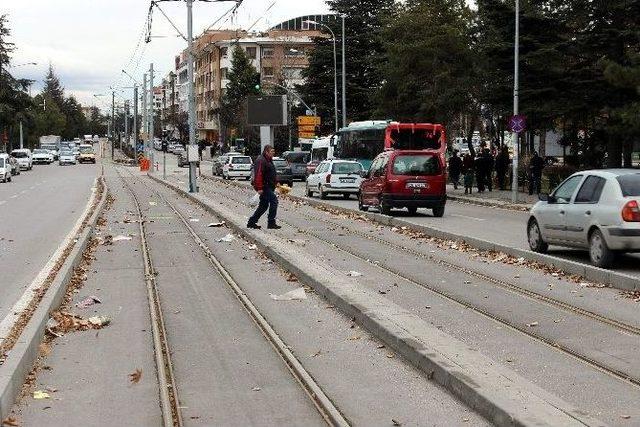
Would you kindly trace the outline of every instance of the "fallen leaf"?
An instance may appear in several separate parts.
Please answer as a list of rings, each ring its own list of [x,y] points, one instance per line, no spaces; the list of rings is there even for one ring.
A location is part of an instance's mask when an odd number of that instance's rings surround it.
[[[2,421],[2,425],[11,426],[11,427],[15,427],[19,426],[19,425],[16,419],[12,417],[8,417]]]
[[[261,388],[256,386],[257,387],[253,387],[252,390],[253,391],[261,391]]]
[[[394,358],[394,354],[392,353],[387,353],[386,356],[388,358]]]
[[[362,337],[359,335],[354,335],[356,336],[349,337],[348,340],[358,340]]]
[[[385,345],[381,345],[383,344],[377,346],[378,349],[382,349],[385,348]]]
[[[49,399],[50,397],[50,395],[46,392],[41,390],[37,390],[33,392],[33,398],[38,400],[45,399]]]
[[[349,271],[347,274],[347,276],[354,277],[358,277],[363,276],[363,274],[359,272],[355,271]]]
[[[225,221],[222,221],[220,222],[207,224],[209,225],[206,227],[212,227],[210,228],[217,227],[221,227],[225,225],[226,224]]]
[[[393,426],[402,426],[402,423],[394,419],[391,419]]]
[[[136,371],[128,375],[131,382],[132,383],[136,384],[140,382],[142,374],[142,370],[140,369],[136,369]]]
[[[625,415],[627,414],[619,416],[624,419],[629,419],[632,417],[629,415]]]

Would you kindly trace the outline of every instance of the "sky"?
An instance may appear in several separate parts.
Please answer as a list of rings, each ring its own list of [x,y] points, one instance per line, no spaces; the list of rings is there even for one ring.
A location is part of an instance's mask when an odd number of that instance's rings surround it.
[[[185,48],[186,44],[157,9],[153,12],[152,35],[159,36],[146,45],[142,39],[150,3],[149,0],[0,0],[0,14],[7,14],[12,35],[10,40],[17,46],[13,56],[11,72],[17,77],[36,80],[31,90],[35,95],[42,87],[42,83],[51,62],[67,93],[72,94],[84,105],[95,106],[105,109],[110,103],[110,96],[93,96],[110,94],[110,85],[116,88],[132,86],[132,81],[120,71],[124,68],[141,83],[143,73],[149,69],[149,64],[153,63],[157,82],[173,68],[174,56]],[[324,0],[244,0],[234,19],[224,21],[223,28],[247,28],[255,24],[254,30],[263,30],[296,16],[329,12]],[[197,1],[193,3],[194,35],[199,34],[233,6],[232,2],[212,3]],[[183,1],[161,3],[161,8],[184,34],[186,34],[186,5]],[[131,97],[131,89],[122,89],[122,96]],[[35,61],[37,65],[18,65]]]

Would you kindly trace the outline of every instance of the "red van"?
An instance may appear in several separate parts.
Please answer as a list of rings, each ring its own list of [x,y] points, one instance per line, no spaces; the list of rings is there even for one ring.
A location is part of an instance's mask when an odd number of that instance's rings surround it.
[[[365,211],[370,207],[377,208],[381,213],[389,215],[392,208],[407,208],[410,214],[415,214],[418,208],[432,208],[434,217],[440,217],[444,215],[446,200],[446,169],[443,158],[439,152],[427,150],[400,150],[398,151],[387,151],[380,154],[375,158],[360,187],[359,200],[359,209]]]

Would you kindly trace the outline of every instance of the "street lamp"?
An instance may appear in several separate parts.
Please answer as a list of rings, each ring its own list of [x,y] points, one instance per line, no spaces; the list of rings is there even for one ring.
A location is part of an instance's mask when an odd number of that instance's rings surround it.
[[[327,29],[331,33],[333,40],[334,66],[334,105],[335,127],[335,131],[337,132],[339,128],[338,119],[338,106],[337,71],[337,62],[336,39],[335,34],[331,28],[327,25],[323,23],[311,20],[304,20],[303,23],[315,25],[319,25]]]
[[[514,116],[519,115],[519,18],[519,0],[515,0],[515,32],[514,55],[514,83],[513,102]],[[517,190],[518,192],[518,172],[519,150],[519,146],[518,133],[512,130],[512,139],[514,142],[513,173],[512,182],[512,202],[516,203],[518,199]]]

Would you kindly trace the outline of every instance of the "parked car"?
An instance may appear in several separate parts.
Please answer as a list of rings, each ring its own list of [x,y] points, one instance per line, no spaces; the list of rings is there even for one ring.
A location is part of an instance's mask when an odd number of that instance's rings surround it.
[[[54,144],[41,144],[40,148],[43,149],[47,150],[52,153],[53,157],[54,157],[54,161],[58,161],[59,152],[59,148]]]
[[[432,209],[434,217],[442,217],[445,211],[446,197],[446,168],[439,154],[426,151],[399,150],[384,152],[377,156],[372,163],[361,184],[359,196],[359,209],[366,211],[370,207],[374,207],[384,214],[390,214],[392,208],[407,208],[410,214],[415,214],[418,208]]]
[[[251,157],[242,155],[232,155],[228,157],[227,162],[223,165],[222,175],[223,179],[243,178],[248,180],[250,178],[252,165],[253,163]]]
[[[182,167],[190,165],[189,164],[186,150],[178,154],[178,167]],[[200,165],[200,161],[196,161],[196,166],[199,167]]]
[[[0,181],[5,182],[12,182],[12,173],[11,169],[12,169],[10,162],[10,156],[6,154],[2,153],[0,156]]]
[[[62,166],[66,164],[70,164],[75,165],[76,163],[76,157],[72,150],[68,149],[62,149],[59,156],[59,165]]]
[[[54,159],[54,155],[48,150],[40,148],[41,149],[34,149],[32,157],[33,159],[33,163],[38,164],[49,164],[53,163]]]
[[[306,187],[306,195],[311,198],[314,193],[318,193],[320,198],[324,199],[330,194],[341,194],[346,200],[350,195],[359,193],[363,172],[363,168],[361,164],[355,161],[337,160],[325,160],[319,164],[314,173],[307,178]]]
[[[294,178],[292,172],[291,166],[287,161],[282,158],[274,157],[273,160],[274,167],[276,168],[276,177],[277,183],[289,185],[287,186],[292,187]]]
[[[33,161],[32,154],[31,150],[27,149],[16,149],[11,152],[11,156],[16,159],[20,168],[26,170],[31,170],[33,166]]]
[[[589,249],[591,264],[604,268],[610,267],[618,253],[640,251],[640,171],[630,169],[607,169],[582,171],[572,175],[562,183],[550,195],[540,194],[540,201],[533,206],[527,225],[527,234],[530,247],[533,251],[545,253],[550,244],[571,247]]]
[[[311,156],[309,151],[287,151],[283,153],[281,157],[289,163],[294,179],[299,179],[304,181],[307,176],[307,164],[310,160]]]
[[[224,164],[228,161],[228,157],[232,155],[242,155],[241,153],[233,152],[229,152],[227,153],[219,156],[215,159],[213,160],[212,173],[215,176],[222,176],[222,171]]]
[[[79,146],[80,155],[77,157],[78,163],[91,163],[96,164],[96,159],[93,147],[94,145],[84,144]]]

